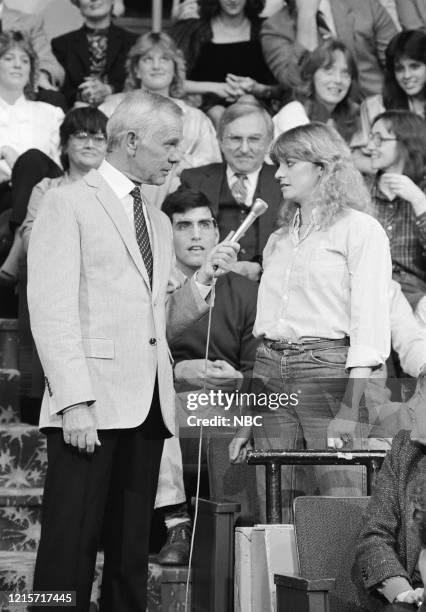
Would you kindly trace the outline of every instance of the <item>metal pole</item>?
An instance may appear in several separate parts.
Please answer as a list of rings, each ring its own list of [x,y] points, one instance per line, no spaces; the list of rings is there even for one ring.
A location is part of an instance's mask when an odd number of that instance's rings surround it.
[[[152,0],[152,32],[160,32],[162,23],[162,0]]]
[[[265,465],[266,471],[266,506],[267,524],[282,524],[281,486],[281,464],[272,462]]]

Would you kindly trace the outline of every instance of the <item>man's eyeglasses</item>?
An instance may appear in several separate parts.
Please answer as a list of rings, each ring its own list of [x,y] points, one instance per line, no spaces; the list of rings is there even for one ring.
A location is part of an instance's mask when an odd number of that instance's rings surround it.
[[[212,229],[216,228],[216,221],[213,219],[204,219],[196,222],[188,221],[180,221],[175,223],[173,227],[178,232],[185,234],[193,233],[196,226],[200,233],[207,232],[211,231]]]
[[[368,140],[372,142],[375,146],[379,147],[384,143],[382,142],[393,141],[399,140],[395,137],[384,137],[379,133],[370,133],[368,137]]]
[[[107,140],[106,135],[99,133],[94,133],[82,131],[79,131],[72,134],[72,138],[79,143],[84,144],[91,140],[94,145],[100,146],[105,144]]]

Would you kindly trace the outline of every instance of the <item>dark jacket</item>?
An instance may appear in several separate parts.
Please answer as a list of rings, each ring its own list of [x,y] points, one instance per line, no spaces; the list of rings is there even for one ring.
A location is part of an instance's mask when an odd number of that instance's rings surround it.
[[[185,169],[181,175],[181,187],[185,188],[199,190],[209,199],[215,214],[218,218],[218,223],[222,240],[232,230],[237,227],[224,227],[221,218],[221,204],[220,197],[223,185],[226,180],[226,163],[214,163],[197,168]],[[258,234],[259,238],[258,253],[254,253],[255,257],[261,254],[271,233],[277,229],[277,216],[282,197],[279,183],[274,177],[276,171],[275,167],[264,163],[260,172],[254,198],[258,197],[264,200],[268,205],[268,210],[254,222],[258,225]]]
[[[66,74],[62,91],[67,99],[68,104],[72,106],[76,100],[78,89],[85,77],[89,76],[90,68],[89,51],[85,26],[79,29],[55,38],[51,41],[53,53],[64,69]],[[125,74],[125,62],[129,50],[136,40],[137,35],[111,24],[109,31],[106,68],[107,81],[113,88],[114,92],[121,92],[124,86]]]
[[[360,533],[352,575],[361,599],[369,610],[380,609],[380,604],[386,602],[375,590],[385,579],[396,576],[402,576],[411,583],[421,549],[418,529],[413,520],[414,504],[419,489],[426,481],[426,448],[411,441],[409,431],[402,430],[397,434],[380,471]]]

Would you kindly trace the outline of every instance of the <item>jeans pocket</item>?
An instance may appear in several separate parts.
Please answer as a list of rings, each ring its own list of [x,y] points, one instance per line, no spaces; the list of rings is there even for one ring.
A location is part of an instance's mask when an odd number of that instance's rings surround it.
[[[348,347],[328,347],[330,348],[312,349],[310,352],[310,356],[313,362],[323,366],[327,366],[338,369],[345,370],[348,351]]]

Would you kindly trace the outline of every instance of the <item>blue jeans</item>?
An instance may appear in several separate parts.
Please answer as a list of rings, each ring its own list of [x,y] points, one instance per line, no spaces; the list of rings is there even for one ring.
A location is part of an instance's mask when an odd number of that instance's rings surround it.
[[[285,407],[281,405],[274,409],[267,408],[262,412],[256,408],[263,418],[261,427],[254,427],[255,447],[261,449],[327,449],[327,426],[338,411],[346,388],[348,375],[345,368],[348,346],[307,349],[299,345],[281,350],[276,350],[263,343],[257,349],[253,378],[254,393],[268,395],[282,393],[291,399]],[[363,471],[361,467],[330,466],[300,467],[282,466],[282,497],[284,522],[292,522],[292,511],[293,499],[299,494],[314,493],[318,487],[321,495],[340,496],[359,496],[363,494]],[[265,485],[264,468],[259,466],[257,476],[262,523],[265,519]],[[356,437],[361,440],[361,432]]]

